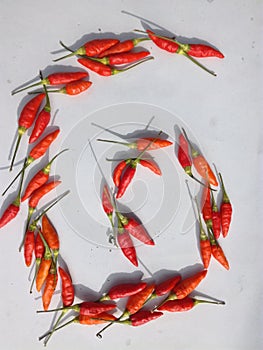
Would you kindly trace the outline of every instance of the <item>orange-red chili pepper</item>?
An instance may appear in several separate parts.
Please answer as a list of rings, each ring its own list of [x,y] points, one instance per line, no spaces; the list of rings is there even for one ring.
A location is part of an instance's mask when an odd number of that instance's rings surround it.
[[[42,216],[42,232],[43,236],[49,247],[53,252],[55,265],[58,257],[60,245],[59,237],[57,232],[55,228],[49,219],[46,214]]]
[[[132,295],[136,294],[144,289],[147,285],[145,282],[140,282],[138,283],[129,283],[119,284],[114,286],[104,295],[100,298],[100,301],[112,300],[122,298],[128,297]]]
[[[220,235],[221,231],[221,216],[216,203],[214,196],[212,191],[211,190],[212,208],[212,225],[213,233],[216,239],[218,239]]]
[[[113,321],[117,320],[117,318],[113,315],[106,312],[103,312],[95,316],[89,316],[81,315],[77,316],[77,317],[74,322],[76,322],[85,325],[92,325],[101,324],[106,322]]]
[[[126,40],[122,42],[120,42],[114,45],[110,48],[106,50],[101,52],[98,56],[100,58],[108,56],[112,54],[127,52],[128,52],[141,42],[144,41],[145,41],[150,39],[146,37],[141,37],[143,38],[137,38]]]
[[[150,52],[148,51],[141,51],[137,52],[133,52],[117,53],[106,56],[102,58],[88,58],[94,61],[99,62],[105,65],[121,65],[125,64],[132,63],[139,60],[144,58],[150,54]]]
[[[153,299],[157,297],[162,296],[170,292],[181,280],[181,276],[179,275],[176,276],[171,278],[170,278],[167,280],[166,280],[155,286],[155,289],[150,298],[151,299]]]
[[[47,277],[45,283],[44,290],[42,296],[43,309],[46,310],[48,310],[52,297],[56,288],[58,278],[56,268],[54,263],[52,263]]]
[[[35,249],[35,230],[32,231],[28,229],[26,232],[25,236],[24,245],[24,257],[26,265],[27,266],[29,267],[31,265],[33,256],[33,253]]]
[[[74,96],[79,94],[85,91],[91,87],[92,83],[91,81],[79,80],[78,81],[74,81],[67,84],[63,87],[59,89],[51,90],[49,88],[48,92],[51,93],[60,93],[69,95]]]
[[[225,269],[229,270],[230,268],[229,263],[224,253],[222,248],[219,244],[217,240],[215,238],[212,231],[210,229],[208,232],[211,245],[211,251],[213,256]]]
[[[129,143],[125,142],[113,141],[115,140],[97,139],[97,141],[99,141],[113,143],[123,145],[128,147],[131,149],[136,149],[140,151],[143,151],[147,146],[147,150],[154,150],[170,146],[173,144],[171,141],[164,139],[157,138],[151,137],[147,137],[149,138],[142,138],[138,139],[133,142]]]
[[[150,160],[140,159],[139,164],[147,168],[153,172],[157,175],[161,176],[162,174],[162,173],[158,165],[152,160]]]
[[[36,288],[38,292],[39,292],[44,284],[49,273],[50,268],[52,263],[52,254],[50,249],[48,245],[44,239],[41,232],[39,231],[38,231],[43,242],[45,249],[44,255],[42,259],[41,260],[37,273],[36,278]]]
[[[229,198],[226,192],[224,184],[221,173],[219,173],[219,177],[223,193],[223,197],[222,202],[220,207],[221,223],[223,237],[226,237],[229,231],[229,229],[232,217],[232,206]]]
[[[133,326],[140,326],[151,321],[156,319],[163,315],[163,313],[159,311],[141,310],[135,314],[131,315],[129,319],[127,320],[122,321],[119,323],[126,324]]]
[[[201,207],[202,215],[207,227],[211,228],[212,226],[212,211],[211,196],[211,192],[209,187],[207,186],[203,188],[202,194]]]
[[[151,296],[154,291],[155,287],[155,285],[153,284],[149,284],[141,291],[129,297],[129,298],[126,305],[125,310],[122,316],[121,317],[122,319],[134,314],[140,310]]]
[[[75,291],[70,274],[63,269],[59,266],[58,270],[61,278],[62,289],[61,294],[63,305],[63,306],[68,307],[66,306],[71,306],[73,303],[75,295]]]
[[[122,251],[124,255],[127,259],[131,261],[131,263],[137,267],[138,265],[137,257],[135,248],[128,232],[124,228],[120,227],[119,226],[117,234],[117,238],[118,244]]]
[[[121,177],[124,170],[126,166],[130,161],[130,159],[128,160],[123,160],[118,163],[113,172],[113,181],[116,187],[119,187]]]
[[[204,300],[193,298],[192,298],[188,296],[184,298],[176,300],[169,300],[167,301],[163,304],[158,307],[157,306],[157,310],[163,311],[176,312],[182,312],[191,310],[193,307],[199,304],[205,303],[206,304],[210,304],[223,305],[226,303],[222,301],[214,301]]]
[[[44,93],[40,93],[29,101],[26,104],[23,108],[20,114],[18,121],[18,127],[17,140],[14,152],[12,157],[11,164],[9,170],[12,171],[13,166],[16,156],[21,140],[22,137],[25,133],[32,125],[36,117],[38,111],[43,100],[45,96],[45,94]]]

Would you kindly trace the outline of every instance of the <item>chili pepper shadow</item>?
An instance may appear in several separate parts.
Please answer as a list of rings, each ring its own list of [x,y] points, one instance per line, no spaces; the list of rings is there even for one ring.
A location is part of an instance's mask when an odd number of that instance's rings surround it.
[[[183,279],[187,278],[203,270],[204,269],[202,264],[200,263],[195,263],[197,264],[187,266],[181,269],[179,272],[182,276]]]

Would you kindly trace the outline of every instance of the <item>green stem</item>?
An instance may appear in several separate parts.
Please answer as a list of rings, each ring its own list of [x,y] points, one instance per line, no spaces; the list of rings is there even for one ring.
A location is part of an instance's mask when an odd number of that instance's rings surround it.
[[[33,288],[36,277],[37,276],[41,261],[42,260],[37,258],[35,264],[36,262],[35,273],[33,279],[31,283],[30,290],[30,295],[32,292]]]
[[[230,203],[230,200],[225,189],[225,188],[222,176],[220,172],[218,172],[218,176],[219,176],[220,183],[223,193],[223,202],[226,203]]]
[[[223,301],[213,301],[207,300],[197,299],[193,298],[194,304],[195,305],[197,305],[201,303],[215,304],[218,305],[225,305],[225,302]]]
[[[125,310],[122,315],[116,320],[112,321],[105,326],[97,333],[96,332],[96,336],[100,339],[102,339],[102,337],[101,333],[104,332],[104,331],[115,323],[119,323],[117,322],[121,321],[121,319],[125,313]]]
[[[39,338],[39,340],[44,339],[42,338],[47,337],[44,342],[44,346],[46,346],[49,340],[52,335],[57,329],[57,327],[62,318],[67,312],[69,310],[63,310],[57,320],[52,329],[48,333],[43,336]],[[71,319],[72,323],[74,322]]]
[[[54,156],[42,170],[45,174],[48,174],[50,171],[51,166],[54,160],[60,155],[66,151],[70,150],[69,149],[65,149],[61,151]]]
[[[62,328],[63,328],[68,325],[77,321],[78,320],[78,316],[75,317],[69,321],[58,327],[53,330],[52,334],[56,331]],[[51,331],[49,332],[44,335],[40,337],[39,336],[39,341],[41,340],[51,333]]]
[[[112,67],[112,72],[111,74],[113,75],[127,71],[141,64],[150,60],[152,60],[155,58],[151,56],[136,63],[127,67],[128,68],[119,69],[121,70],[113,68]]]
[[[16,156],[21,140],[22,137],[26,130],[26,128],[19,126],[18,131],[18,136],[14,152],[11,162],[9,170],[11,172],[13,168],[13,166]]]
[[[35,83],[29,86],[27,86],[23,88],[16,90],[15,90],[10,94],[13,95],[14,95],[18,93],[26,90],[30,88],[38,86],[42,84],[44,84],[44,82],[42,81]]]
[[[21,200],[21,195],[22,189],[24,178],[25,169],[26,159],[25,159],[22,173],[19,187],[18,192],[18,194],[16,198],[13,203],[14,205],[19,206],[20,206]]]
[[[117,141],[104,139],[97,139],[97,141],[112,143],[117,144],[124,145],[132,149],[135,149],[136,147],[136,143],[130,143]]]
[[[86,51],[85,52],[85,48],[80,47],[78,50],[74,51],[70,49],[61,41],[59,41],[60,45],[64,48],[69,51],[71,51],[71,53],[67,55],[61,57],[54,60],[53,61],[53,62],[57,62],[63,59],[75,56],[76,55],[85,55]]]

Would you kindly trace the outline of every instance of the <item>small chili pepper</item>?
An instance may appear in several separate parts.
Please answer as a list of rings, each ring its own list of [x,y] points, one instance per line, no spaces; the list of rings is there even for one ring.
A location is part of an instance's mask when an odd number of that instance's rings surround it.
[[[2,196],[4,195],[20,175],[24,169],[25,169],[33,162],[44,155],[50,146],[52,142],[56,139],[60,131],[61,130],[57,129],[56,130],[52,132],[47,135],[34,146],[30,152],[22,169],[21,170],[15,177],[8,186],[2,194]]]
[[[108,186],[105,184],[103,188],[102,195],[102,205],[105,213],[112,218],[113,211],[114,209],[111,200],[111,196],[109,192]]]
[[[39,233],[44,245],[45,249],[44,255],[42,259],[41,260],[38,271],[36,277],[36,288],[39,293],[41,289],[44,284],[49,273],[50,268],[52,263],[52,255],[51,251],[40,230],[38,230]]]
[[[164,50],[171,53],[177,53],[179,46],[176,42],[169,40],[168,40],[165,38],[160,37],[156,35],[155,34],[155,33],[150,30],[145,31],[147,32],[149,37],[156,45],[157,46],[163,50]]]
[[[224,184],[221,173],[219,173],[220,184],[223,192],[223,197],[222,202],[220,208],[221,220],[221,224],[223,237],[226,237],[228,233],[232,217],[232,206],[229,198],[226,192]]]
[[[41,261],[44,255],[45,249],[43,242],[40,236],[39,232],[37,232],[35,239],[35,245],[34,249],[35,255],[35,272],[34,277],[32,281],[30,289],[30,293],[32,293],[33,286],[38,272]]]
[[[65,85],[65,86],[59,89],[53,90],[48,90],[49,93],[60,93],[69,95],[74,96],[79,94],[87,90],[92,84],[92,82],[91,81],[79,80],[78,81],[74,81]],[[38,91],[36,92],[32,92],[32,94],[34,93],[38,93]]]
[[[226,303],[222,301],[211,301],[198,299],[187,296],[185,298],[177,300],[169,300],[167,301],[163,304],[158,307],[157,306],[157,310],[163,311],[176,312],[182,312],[191,310],[193,307],[199,304],[206,303],[210,304],[223,305]]]
[[[33,193],[35,191],[38,189],[48,181],[52,163],[59,155],[66,151],[65,149],[57,154],[39,171],[35,174],[28,184],[21,199],[22,202],[29,198]]]
[[[49,85],[53,86],[58,85],[67,84],[71,82],[83,79],[88,77],[88,72],[79,71],[77,72],[63,72],[53,73],[49,75],[45,78],[42,77],[40,82],[35,83],[29,86],[19,89],[13,91],[12,94],[13,95],[27,89],[41,85]]]
[[[121,65],[135,62],[144,58],[150,54],[150,52],[148,51],[141,51],[139,52],[133,52],[117,53],[106,56],[102,58],[93,58],[89,57],[89,59],[94,61],[99,62],[105,65]]]
[[[139,162],[139,164],[149,169],[157,175],[161,176],[162,174],[161,170],[160,169],[156,163],[154,161],[150,160],[141,159]]]
[[[103,64],[99,62],[94,61],[89,58],[80,58],[77,60],[80,64],[93,71],[102,76],[110,76],[125,72],[144,62],[154,59],[155,58],[151,56],[125,68],[121,69],[117,69],[113,67],[106,65]]]
[[[229,270],[230,268],[229,263],[224,253],[222,248],[219,244],[217,240],[215,238],[212,231],[210,229],[208,232],[211,245],[211,251],[213,256],[225,269]]]
[[[151,299],[153,299],[157,297],[162,296],[170,292],[181,280],[181,276],[179,275],[176,276],[162,282],[154,287],[156,288],[150,298]]]
[[[190,147],[193,160],[193,164],[196,170],[202,178],[203,178],[208,181],[210,185],[218,186],[218,183],[216,178],[211,168],[206,160],[203,155],[201,155],[199,151],[193,147],[184,129],[182,129],[185,137],[187,140]]]
[[[127,259],[131,261],[131,263],[137,267],[138,265],[137,257],[136,255],[136,251],[134,247],[133,243],[128,232],[129,231],[124,230],[124,228],[120,227],[118,227],[117,238],[118,244],[122,251],[124,255]]]
[[[167,147],[173,144],[171,141],[164,139],[150,137],[148,138],[141,138],[133,142],[129,143],[116,141],[103,139],[97,139],[97,141],[107,142],[117,144],[123,145],[128,147],[131,149],[136,149],[140,151],[143,151],[148,146],[147,150],[155,150],[161,148]]]
[[[143,290],[147,285],[145,282],[140,282],[135,284],[129,283],[121,284],[114,286],[109,290],[107,294],[106,294],[100,298],[100,301],[113,300],[128,297],[137,293]]]
[[[120,42],[119,41],[118,39],[95,39],[86,43],[75,51],[69,50],[73,52],[65,56],[52,60],[55,62],[59,61],[65,58],[71,57],[77,55],[83,56],[84,55],[88,56],[93,57],[97,56],[104,51],[105,51]],[[61,46],[68,50],[70,49],[60,41]]]
[[[168,296],[165,301],[169,300],[182,299],[189,295],[200,283],[205,277],[207,273],[207,270],[203,270],[181,281],[174,287],[172,291]]]
[[[221,216],[216,203],[213,193],[211,191],[212,207],[212,227],[215,238],[218,239],[220,235],[221,231]]]
[[[115,168],[113,174],[113,181],[116,187],[119,187],[121,177],[124,170],[126,166],[130,161],[130,159],[128,160],[124,160],[120,161],[116,167]]]
[[[24,257],[27,268],[28,267],[30,266],[32,262],[33,254],[35,247],[35,230],[31,231],[32,230],[27,230],[25,235],[24,248]]]
[[[202,44],[183,44],[183,50],[191,56],[198,57],[198,58],[211,57],[224,58],[224,55],[219,51],[210,46]]]
[[[13,154],[9,171],[12,171],[13,166],[16,156],[21,140],[22,137],[25,133],[32,125],[36,117],[38,111],[43,100],[45,96],[45,93],[41,93],[31,99],[23,108],[20,114],[18,121],[18,129],[17,140],[14,152]]]
[[[163,313],[159,311],[141,310],[136,313],[130,316],[130,318],[119,323],[126,324],[133,326],[140,326],[151,321],[156,319],[163,315]]]
[[[47,90],[45,85],[43,85],[46,98],[46,102],[44,107],[43,108],[40,112],[35,122],[35,124],[32,132],[29,139],[29,144],[36,142],[45,130],[50,121],[51,117],[51,108],[50,101]],[[40,77],[42,77],[42,73],[40,70]]]
[[[211,192],[209,187],[207,186],[203,188],[202,199],[201,204],[202,202],[202,215],[207,227],[211,228],[212,226],[212,211],[211,196]]]
[[[47,278],[46,278],[44,290],[42,296],[43,309],[46,310],[48,310],[52,297],[56,288],[58,278],[55,264],[52,262]]]
[[[43,236],[49,247],[52,251],[54,256],[54,261],[56,267],[57,259],[59,254],[59,250],[60,246],[59,237],[57,232],[55,228],[45,213],[42,217],[42,232]]]
[[[101,52],[98,56],[100,58],[108,56],[113,54],[120,53],[128,52],[134,48],[134,47],[140,43],[140,42],[149,40],[149,38],[145,37],[141,37],[143,38],[137,38],[126,40],[122,42],[120,42],[114,45],[110,48],[106,50]]]
[[[59,266],[58,270],[61,278],[62,287],[62,291],[61,294],[62,298],[63,306],[68,307],[66,306],[71,306],[74,300],[75,292],[71,277],[68,272],[67,272]]]
[[[15,199],[7,208],[2,215],[0,219],[0,228],[4,227],[6,225],[16,217],[20,209],[21,199],[21,193],[24,177],[24,172],[25,168],[26,160],[25,160],[21,177],[18,193]]]

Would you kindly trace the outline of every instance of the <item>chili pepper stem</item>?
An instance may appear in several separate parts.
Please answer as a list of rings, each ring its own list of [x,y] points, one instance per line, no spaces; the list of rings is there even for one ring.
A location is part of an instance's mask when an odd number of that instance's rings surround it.
[[[9,170],[11,172],[13,168],[14,163],[17,153],[21,140],[22,137],[26,130],[24,127],[19,127],[18,130],[18,136],[14,152],[12,158]]]
[[[227,304],[223,301],[213,301],[209,300],[197,299],[194,298],[194,305],[197,305],[203,303],[211,304],[220,305],[224,305]]]
[[[136,144],[135,143],[131,143],[116,141],[104,139],[97,139],[97,141],[104,142],[112,143],[117,144],[124,145],[130,148],[136,148]]]
[[[5,194],[13,184],[26,168],[30,165],[33,160],[30,159],[32,158],[28,158],[23,167],[11,182],[2,194],[3,197]]]
[[[66,58],[72,57],[78,54],[78,50],[74,51],[70,49],[61,41],[59,41],[60,45],[67,50],[71,52],[70,54],[63,56],[59,58],[53,60],[53,62],[57,62]]]
[[[42,81],[38,82],[33,84],[20,89],[15,90],[11,92],[11,95],[14,95],[21,92],[26,90],[30,88],[38,86],[42,84],[44,85]]]
[[[57,331],[57,327],[59,323],[65,314],[66,314],[68,310],[63,310],[57,320],[52,329],[45,335],[42,337],[46,336],[46,338],[44,342],[44,346],[46,346],[53,333],[54,333],[56,329]],[[41,339],[38,340],[44,339],[41,337],[40,337]]]
[[[100,339],[102,339],[102,337],[101,333],[105,331],[108,328],[115,323],[120,322],[125,313],[124,311],[123,314],[116,320],[110,322],[105,326],[97,333],[96,332],[96,336]]]
[[[32,281],[31,284],[29,293],[32,294],[34,283],[36,279],[36,275],[37,276],[40,265],[41,260],[40,259],[36,259],[35,273]]]
[[[223,192],[223,200],[225,203],[229,203],[230,201],[225,189],[225,188],[222,176],[220,172],[218,172],[218,174],[220,182]]]
[[[72,323],[76,322],[78,316],[76,317],[75,317],[67,322],[56,328],[40,337],[39,336],[39,341],[40,341],[47,336],[50,335],[51,331],[52,333],[52,334],[56,331],[62,328],[63,328],[68,325]]]

